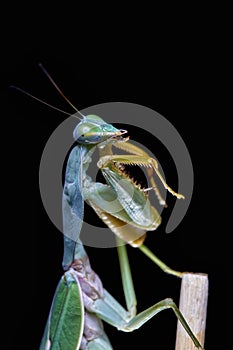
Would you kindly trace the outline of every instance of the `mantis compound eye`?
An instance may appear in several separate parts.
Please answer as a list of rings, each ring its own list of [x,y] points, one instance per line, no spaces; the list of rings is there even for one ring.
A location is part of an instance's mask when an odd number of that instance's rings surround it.
[[[78,125],[75,129],[73,135],[75,139],[78,143],[85,144],[95,144],[101,142],[101,141],[103,137],[103,133],[102,128],[91,123],[86,123],[86,122]]]

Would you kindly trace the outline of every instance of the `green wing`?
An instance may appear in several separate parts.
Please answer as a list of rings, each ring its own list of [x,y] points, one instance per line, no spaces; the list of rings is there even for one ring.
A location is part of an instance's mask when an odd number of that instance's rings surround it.
[[[84,323],[84,310],[81,291],[79,283],[75,277],[71,270],[63,275],[57,287],[44,333],[39,350],[75,350],[79,348],[82,338]]]

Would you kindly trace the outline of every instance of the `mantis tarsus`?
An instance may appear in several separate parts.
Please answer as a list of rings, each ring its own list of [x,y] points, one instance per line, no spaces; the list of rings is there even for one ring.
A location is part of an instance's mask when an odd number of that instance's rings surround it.
[[[123,242],[138,248],[157,264],[165,272],[181,277],[182,273],[171,269],[156,257],[143,243],[145,239],[146,231],[153,231],[160,225],[161,219],[156,209],[151,205],[148,194],[149,189],[154,191],[161,205],[166,205],[155,183],[154,175],[158,176],[165,188],[172,194],[178,198],[185,198],[180,194],[174,192],[166,183],[159,171],[157,161],[144,151],[130,142],[129,137],[125,137],[126,130],[118,129],[95,115],[84,116],[77,110],[75,116],[80,120],[73,133],[76,144],[70,153],[67,164],[62,202],[64,245],[63,267],[65,271],[57,287],[39,350],[47,349],[74,350],[79,349],[102,350],[111,350],[112,346],[103,328],[102,320],[122,331],[129,332],[139,328],[160,311],[171,308],[193,341],[196,347],[202,349],[201,345],[172,299],[168,298],[157,303],[137,315],[136,310],[136,300],[126,246]],[[104,289],[98,276],[92,269],[87,254],[79,237],[82,226],[84,206],[84,201],[87,201],[99,217],[115,234],[127,311]],[[142,190],[124,170],[124,165],[139,165],[145,167],[149,177],[150,188]],[[100,158],[97,165],[106,180],[106,184],[94,182],[87,173],[94,151],[99,151]],[[114,147],[123,150],[126,154],[114,154]],[[58,90],[60,90],[46,71],[41,67]],[[66,97],[62,94],[69,103],[73,106]]]

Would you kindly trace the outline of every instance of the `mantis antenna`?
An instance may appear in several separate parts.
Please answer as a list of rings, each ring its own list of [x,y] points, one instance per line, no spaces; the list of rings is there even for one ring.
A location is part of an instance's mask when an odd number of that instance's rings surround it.
[[[19,91],[36,100],[39,102],[44,104],[45,105],[58,111],[61,112],[70,116],[70,113],[64,111],[48,103],[29,93],[21,88],[17,87],[18,86],[11,85],[10,88],[13,88]],[[79,119],[81,118],[76,117]]]
[[[67,102],[70,106],[84,118],[85,116],[76,108],[64,94],[58,86],[50,75],[41,63],[38,64],[38,65],[56,89],[60,94]],[[82,120],[79,118],[78,118],[78,119]]]
[[[74,110],[78,113],[84,118],[85,118],[85,114],[84,116],[70,101],[64,94],[55,82],[47,71],[41,63],[38,63],[39,66],[43,72],[48,78],[56,89],[60,94]],[[38,101],[39,102],[53,109],[63,113],[70,116],[70,113],[69,113],[58,108],[44,101],[37,97],[36,97],[23,89],[14,85],[12,85],[9,87],[17,90]],[[78,115],[72,115],[75,117],[80,120],[83,120],[77,116]]]

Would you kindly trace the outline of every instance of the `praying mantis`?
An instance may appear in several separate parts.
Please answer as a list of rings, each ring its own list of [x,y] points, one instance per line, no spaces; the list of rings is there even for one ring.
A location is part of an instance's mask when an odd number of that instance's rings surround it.
[[[171,308],[198,349],[203,349],[201,345],[172,299],[168,298],[160,301],[138,314],[136,310],[136,298],[127,251],[126,244],[139,249],[167,273],[180,277],[182,273],[171,269],[155,256],[144,244],[147,231],[155,231],[161,222],[161,217],[155,208],[151,205],[148,192],[153,190],[160,204],[165,206],[165,202],[158,189],[154,178],[155,174],[162,183],[166,190],[179,199],[184,199],[183,195],[175,192],[166,183],[159,170],[157,161],[146,152],[129,141],[126,130],[117,128],[106,122],[100,117],[96,115],[84,115],[76,109],[66,97],[62,95],[76,111],[75,116],[79,121],[73,132],[75,145],[70,152],[66,167],[62,201],[64,252],[62,265],[65,272],[57,286],[40,346],[40,350],[58,349],[63,350],[101,350],[112,350],[112,345],[104,330],[102,320],[124,332],[130,332],[139,328],[159,312]],[[87,254],[80,238],[84,212],[84,205],[85,201],[91,206],[97,215],[109,228],[115,234],[123,287],[127,310],[123,308],[113,296],[104,288],[98,275],[93,271]],[[139,165],[146,168],[150,183],[150,188],[142,189],[123,168],[127,165]],[[88,169],[95,151],[99,153],[99,158],[97,165],[105,178],[106,184],[94,181],[88,174]],[[60,90],[46,70],[42,68],[56,88]],[[116,154],[114,149],[119,149],[127,154]]]

